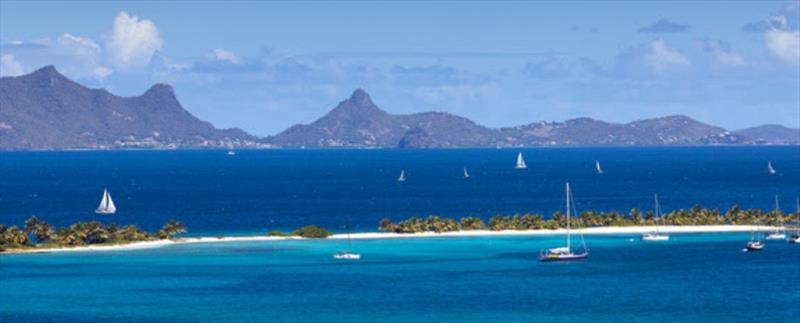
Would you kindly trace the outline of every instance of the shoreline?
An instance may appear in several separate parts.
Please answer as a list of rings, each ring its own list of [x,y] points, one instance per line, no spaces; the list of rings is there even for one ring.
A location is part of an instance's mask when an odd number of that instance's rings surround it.
[[[1,255],[70,252],[103,251],[117,251],[151,249],[180,244],[233,242],[302,240],[347,239],[348,233],[337,233],[323,239],[312,239],[293,236],[254,236],[188,237],[182,238],[132,242],[127,244],[107,245],[95,245],[71,247],[16,249],[12,249],[0,252]],[[503,230],[499,231],[483,230],[473,230],[442,232],[397,233],[389,232],[362,232],[349,234],[350,239],[392,239],[415,238],[450,237],[516,236],[537,236],[558,235],[566,233],[566,229],[539,229],[537,230]],[[663,226],[658,229],[663,233],[724,233],[747,232],[754,230],[762,232],[777,229],[786,230],[786,227],[777,227],[742,225],[691,225],[689,226]],[[631,226],[629,227],[600,227],[577,229],[572,230],[575,234],[597,235],[640,234],[654,231],[654,226]]]

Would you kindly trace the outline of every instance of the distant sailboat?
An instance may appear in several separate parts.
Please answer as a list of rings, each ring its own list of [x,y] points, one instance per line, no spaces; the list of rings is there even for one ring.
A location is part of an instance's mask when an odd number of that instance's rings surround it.
[[[574,200],[573,202],[569,183],[567,181],[566,186],[566,246],[557,248],[545,249],[540,252],[540,261],[546,262],[549,261],[556,261],[579,260],[584,259],[588,257],[588,251],[582,236],[581,234],[582,249],[581,253],[575,253],[572,248],[570,222],[571,214],[571,210],[574,210]]]
[[[471,178],[470,177],[469,173],[468,173],[466,168],[463,168],[463,175],[465,179],[467,178]]]
[[[796,199],[796,211],[798,218],[797,227],[797,231],[788,239],[789,243],[800,244],[800,197]]]
[[[227,153],[227,155],[231,156],[236,155],[235,151],[231,150],[230,149]]]
[[[642,235],[641,238],[644,241],[665,241],[669,240],[669,235],[665,234],[661,234],[659,231],[659,227],[658,223],[659,219],[663,220],[657,194],[654,195],[655,207],[655,216],[654,221],[655,225],[655,229],[653,232],[649,232]]]
[[[595,164],[597,173],[598,174],[602,174],[604,173],[598,160],[597,159]]]
[[[107,189],[104,189],[103,195],[100,203],[98,207],[95,211],[95,213],[100,214],[113,214],[117,211],[114,203]]]
[[[348,242],[348,246],[347,250],[338,252],[332,256],[334,259],[345,260],[359,260],[360,258],[360,254],[355,253],[350,250],[352,250],[351,245],[351,241],[350,232],[348,228],[347,237]]]
[[[517,157],[515,169],[526,169],[527,167],[527,166],[523,157],[522,153],[520,152]]]
[[[406,180],[405,174],[404,170],[401,170],[401,172],[397,180],[399,182],[405,182]]]
[[[767,235],[765,239],[768,240],[781,240],[786,239],[786,234],[778,228],[777,228],[771,232]],[[778,197],[776,194],[775,199],[775,208],[774,212],[776,217],[778,217],[780,211],[779,208]],[[779,222],[779,227],[783,227],[783,222],[781,218]]]
[[[772,164],[771,165],[771,161],[768,161],[768,173],[771,174],[775,174],[777,173]]]

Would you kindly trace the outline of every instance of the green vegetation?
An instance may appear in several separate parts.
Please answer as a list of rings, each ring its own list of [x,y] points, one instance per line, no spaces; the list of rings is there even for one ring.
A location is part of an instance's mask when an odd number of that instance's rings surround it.
[[[16,226],[6,227],[0,223],[0,250],[33,248],[66,247],[105,244],[121,244],[139,241],[145,241],[171,238],[178,234],[186,232],[184,224],[175,220],[171,220],[163,226],[161,230],[155,234],[148,233],[139,229],[133,225],[127,225],[120,227],[115,224],[105,225],[97,221],[79,222],[69,226],[56,229],[51,225],[35,216],[31,216],[25,223],[24,230],[20,229]]]
[[[284,237],[291,236],[291,234],[290,233],[286,233],[278,230],[273,230],[267,233],[267,236],[272,237]]]
[[[559,212],[554,212],[549,220],[540,214],[497,215],[489,218],[488,225],[480,218],[471,216],[463,217],[458,220],[432,215],[426,218],[413,217],[396,223],[387,218],[382,219],[379,224],[379,230],[385,232],[405,233],[461,231],[490,229],[494,231],[507,230],[527,230],[548,229],[552,230],[566,227],[566,216]],[[749,225],[753,224],[768,225],[776,225],[782,222],[791,222],[797,216],[773,211],[767,212],[757,209],[749,209],[745,210],[735,206],[723,213],[716,209],[706,209],[696,204],[693,208],[676,210],[663,215],[663,224],[668,225]],[[584,211],[576,218],[571,219],[571,227],[576,228],[615,226],[650,226],[655,224],[655,219],[652,210],[644,213],[637,209],[632,209],[627,215],[614,211],[606,212]]]
[[[331,235],[331,232],[323,228],[313,225],[308,225],[300,228],[294,231],[293,235],[298,236],[305,238],[325,238]]]

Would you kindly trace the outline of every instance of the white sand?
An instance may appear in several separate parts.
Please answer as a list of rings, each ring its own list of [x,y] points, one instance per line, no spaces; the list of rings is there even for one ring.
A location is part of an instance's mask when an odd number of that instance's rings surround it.
[[[227,237],[190,237],[171,240],[161,240],[137,242],[126,244],[35,249],[7,250],[4,254],[68,252],[101,251],[112,251],[146,249],[157,248],[169,245],[196,243],[239,242],[248,241],[267,241],[305,239],[300,237],[256,236],[231,236]],[[385,239],[408,238],[445,237],[507,236],[535,236],[565,234],[565,229],[551,230],[507,230],[501,231],[479,230],[446,232],[442,233],[428,232],[405,234],[377,232],[355,233],[350,234],[350,239]],[[773,230],[773,227],[742,225],[707,225],[703,226],[661,226],[658,231],[665,233],[704,233],[727,232],[748,232],[754,229],[761,231]],[[589,235],[638,234],[654,231],[654,226],[631,226],[629,227],[603,227],[580,229],[573,230],[573,232]],[[347,239],[348,234],[334,234],[327,239]]]

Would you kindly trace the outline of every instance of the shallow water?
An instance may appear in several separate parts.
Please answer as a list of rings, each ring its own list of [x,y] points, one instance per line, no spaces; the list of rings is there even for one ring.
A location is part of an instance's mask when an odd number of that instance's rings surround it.
[[[563,238],[555,236],[531,237],[474,237],[354,240],[353,248],[364,257],[359,261],[336,261],[330,256],[347,245],[341,240],[234,242],[174,245],[157,249],[119,252],[91,252],[1,256],[0,321],[167,321],[171,322],[266,321],[344,322],[349,321],[609,321],[661,322],[666,321],[789,321],[800,315],[800,268],[800,246],[770,241],[762,253],[740,252],[749,234],[675,234],[668,243],[641,243],[630,235],[586,236],[591,253],[589,260],[569,263],[539,263],[536,256],[541,248],[561,245]]]

